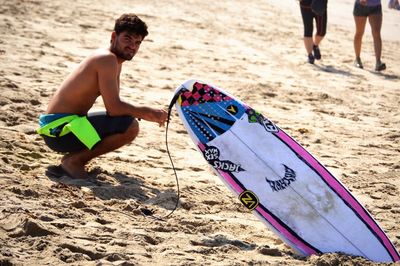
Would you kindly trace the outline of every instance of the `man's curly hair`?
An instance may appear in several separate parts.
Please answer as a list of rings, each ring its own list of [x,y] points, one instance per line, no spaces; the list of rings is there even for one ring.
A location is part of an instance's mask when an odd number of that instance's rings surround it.
[[[132,13],[127,13],[129,14],[124,14],[119,17],[115,22],[114,30],[118,36],[121,32],[127,32],[130,34],[136,34],[142,36],[143,40],[148,34],[147,26],[145,22],[141,20],[138,16]]]

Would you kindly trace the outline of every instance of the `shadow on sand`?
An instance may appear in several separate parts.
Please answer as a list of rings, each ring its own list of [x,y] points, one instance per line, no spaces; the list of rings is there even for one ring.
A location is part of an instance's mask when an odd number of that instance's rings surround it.
[[[88,179],[74,179],[69,176],[62,170],[60,166],[51,165],[47,167],[45,174],[48,178],[54,182],[61,184],[63,186],[79,188],[85,187],[89,189],[97,199],[106,200],[110,200],[114,199],[119,200],[127,200],[132,199],[139,204],[150,205],[156,205],[167,210],[173,210],[175,207],[177,196],[177,192],[173,189],[169,189],[162,191],[154,187],[149,186],[139,177],[134,177],[121,172],[109,173],[97,167],[90,171]]]
[[[320,70],[326,72],[340,75],[347,76],[354,76],[354,74],[349,71],[345,71],[345,70],[338,69],[331,65],[323,65],[315,64],[314,66]]]

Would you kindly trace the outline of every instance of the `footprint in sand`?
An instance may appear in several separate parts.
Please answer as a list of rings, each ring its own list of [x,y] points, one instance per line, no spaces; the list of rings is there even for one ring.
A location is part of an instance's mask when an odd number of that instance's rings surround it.
[[[256,244],[251,244],[246,242],[234,239],[230,239],[226,236],[225,235],[217,234],[218,235],[211,236],[208,238],[203,239],[199,241],[197,241],[191,240],[190,243],[194,246],[215,247],[219,247],[227,245],[231,245],[237,247],[242,250],[249,250],[247,251],[253,250],[256,248]]]
[[[45,225],[41,224],[40,222],[30,218],[23,217],[19,215],[11,215],[4,220],[0,222],[0,228],[7,232],[9,237],[16,238],[24,236],[40,237],[41,236],[55,235],[56,233],[52,230],[48,229]]]

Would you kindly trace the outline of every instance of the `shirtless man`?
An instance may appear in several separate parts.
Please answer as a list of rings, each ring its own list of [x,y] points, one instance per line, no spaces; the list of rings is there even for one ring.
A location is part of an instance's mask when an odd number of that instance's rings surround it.
[[[106,153],[117,149],[133,141],[139,133],[139,125],[136,118],[158,123],[162,127],[168,119],[166,110],[133,105],[121,100],[119,95],[120,91],[120,76],[122,63],[131,60],[138,51],[143,40],[148,34],[146,24],[134,14],[125,14],[116,20],[114,30],[111,35],[110,47],[106,49],[99,49],[82,61],[78,67],[65,80],[52,98],[44,115],[40,116],[39,122],[41,127],[38,131],[43,137],[47,145],[55,151],[67,153],[61,160],[61,168],[68,175],[75,178],[88,178],[84,166],[92,159]],[[101,95],[107,112],[88,113],[93,104]]]

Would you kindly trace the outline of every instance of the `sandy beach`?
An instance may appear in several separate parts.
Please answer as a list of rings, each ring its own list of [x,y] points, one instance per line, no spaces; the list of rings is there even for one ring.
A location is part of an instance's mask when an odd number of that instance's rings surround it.
[[[211,170],[190,139],[174,109],[168,133],[169,148],[179,177],[180,197],[178,209],[165,221],[154,219],[146,214],[164,217],[173,209],[178,191],[165,144],[165,129],[146,121],[140,121],[141,133],[132,144],[89,162],[89,180],[79,180],[57,175],[54,170],[62,155],[51,151],[36,132],[38,115],[45,111],[49,99],[67,75],[88,55],[95,49],[108,46],[115,18],[124,13],[136,13],[147,23],[150,32],[133,61],[124,63],[121,78],[121,92],[123,99],[134,104],[167,108],[177,86],[187,79],[196,78],[225,89],[268,117],[316,156],[357,198],[371,213],[399,251],[400,245],[400,110],[400,12],[383,7],[384,19],[382,32],[383,44],[382,60],[387,64],[387,70],[376,74],[372,38],[367,24],[362,53],[364,69],[354,68],[352,0],[329,1],[328,32],[320,47],[323,58],[314,65],[308,64],[302,38],[303,27],[297,1],[198,1],[140,1],[130,0],[98,1],[0,0],[0,203],[0,265],[300,265],[383,265],[360,258],[336,253],[302,258],[286,245],[255,216],[246,209]],[[100,97],[93,110],[103,110],[104,106]]]

